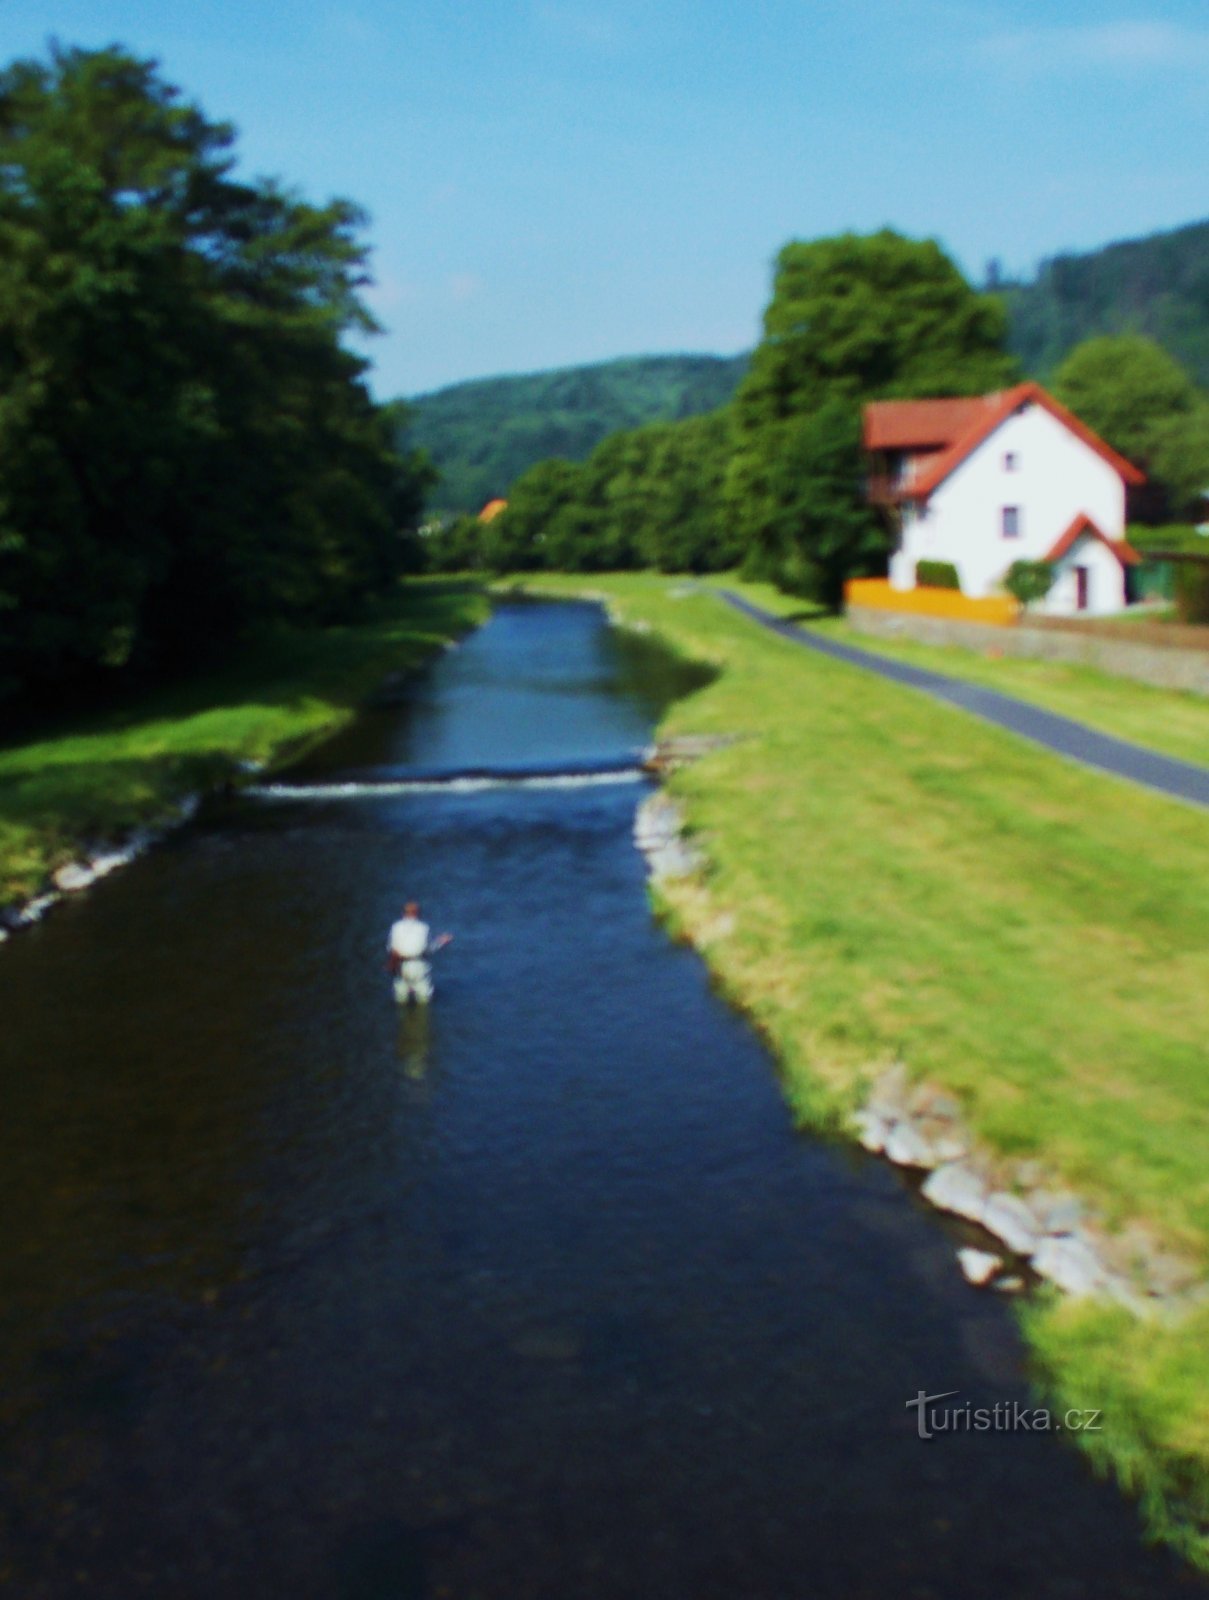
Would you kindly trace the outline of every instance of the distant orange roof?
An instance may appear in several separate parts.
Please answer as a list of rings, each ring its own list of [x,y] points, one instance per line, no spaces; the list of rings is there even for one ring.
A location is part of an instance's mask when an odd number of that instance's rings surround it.
[[[479,521],[484,524],[490,522],[507,508],[507,501],[502,498],[495,498],[486,503],[479,514]]]
[[[1059,560],[1086,534],[1104,543],[1124,566],[1139,564],[1141,558],[1136,550],[1125,540],[1114,541],[1108,538],[1087,514],[1079,514],[1071,523],[1043,559],[1051,563]]]
[[[1112,466],[1128,485],[1145,483],[1145,474],[1117,453],[1038,384],[1029,381],[1009,389],[970,399],[936,399],[872,402],[864,408],[864,439],[866,450],[935,450],[917,479],[899,491],[904,499],[926,499],[979,445],[1016,411],[1033,402],[1043,407]]]

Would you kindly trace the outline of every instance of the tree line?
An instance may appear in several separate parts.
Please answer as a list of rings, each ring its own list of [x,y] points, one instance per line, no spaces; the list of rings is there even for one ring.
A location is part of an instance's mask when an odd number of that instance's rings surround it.
[[[866,501],[861,440],[861,407],[875,399],[978,395],[1020,380],[1020,363],[1009,351],[1007,310],[999,296],[974,290],[938,245],[885,231],[787,244],[779,255],[761,340],[730,404],[706,416],[618,433],[600,443],[585,462],[551,459],[526,470],[508,490],[506,511],[487,522],[465,516],[431,532],[425,544],[431,565],[444,569],[483,567],[497,572],[551,569],[594,570],[640,567],[701,572],[733,567],[829,605],[837,604],[846,578],[883,571],[892,533]],[[1072,351],[1053,377],[1053,391],[1107,441],[1149,473],[1150,484],[1139,510],[1152,521],[1176,516],[1193,506],[1209,481],[1209,400],[1173,358],[1143,335],[1125,334],[1089,340]]]
[[[53,46],[46,60],[17,61],[0,76],[0,698],[119,674],[175,669],[268,619],[327,620],[345,616],[419,558],[415,532],[432,471],[420,455],[398,449],[399,410],[375,404],[364,383],[365,363],[343,346],[346,334],[375,326],[359,293],[367,281],[363,214],[346,200],[315,205],[275,182],[236,175],[233,128],[210,120],[147,62],[116,48],[92,51]]]

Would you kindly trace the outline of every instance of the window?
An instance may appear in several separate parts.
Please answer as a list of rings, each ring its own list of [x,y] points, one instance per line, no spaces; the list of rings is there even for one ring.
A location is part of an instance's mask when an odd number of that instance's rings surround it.
[[[1006,452],[1003,456],[1002,461],[1003,469],[1008,472],[1013,472],[1017,470],[1018,464],[1018,455],[1014,452]]]
[[[1001,511],[1002,538],[1013,539],[1020,537],[1020,509],[1015,506],[1004,506]]]

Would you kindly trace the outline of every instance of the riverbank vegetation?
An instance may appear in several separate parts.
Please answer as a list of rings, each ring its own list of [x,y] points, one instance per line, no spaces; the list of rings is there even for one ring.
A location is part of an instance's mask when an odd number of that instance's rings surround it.
[[[115,48],[97,51],[52,47],[45,61],[19,61],[0,75],[0,710],[139,685],[213,664],[230,645],[269,624],[345,621],[417,561],[415,531],[430,473],[423,459],[397,450],[398,415],[374,403],[363,380],[367,363],[344,347],[346,336],[375,328],[359,292],[368,281],[362,213],[346,200],[312,204],[275,182],[237,176],[232,127],[210,120],[146,62]]]
[[[353,716],[362,699],[388,674],[410,672],[445,642],[485,619],[489,604],[474,583],[408,579],[355,623],[305,629],[277,627],[235,651],[221,668],[129,698],[121,707],[61,721],[35,738],[0,748],[0,904],[36,893],[52,869],[70,857],[83,842],[109,842],[170,812],[185,796],[240,777],[242,768],[267,764],[333,732]]]
[[[787,1094],[802,1120],[825,1127],[853,1105],[891,1060],[953,1091],[985,1144],[1091,1199],[1113,1227],[1141,1221],[1209,1266],[1209,1089],[1203,1047],[1209,1032],[1209,822],[1202,813],[1062,761],[961,712],[770,636],[730,610],[706,587],[632,574],[589,581],[626,620],[651,626],[683,652],[724,669],[714,685],[672,709],[666,732],[736,734],[740,741],[671,778],[711,866],[707,876],[662,890],[668,917],[702,948],[727,993],[751,1014],[777,1053]],[[1209,1307],[1174,1325],[1138,1322],[1120,1310],[1040,1298],[1026,1317],[1045,1383],[1067,1402],[1104,1409],[1100,1454],[1143,1499],[1153,1526],[1209,1564]],[[543,589],[584,592],[585,580],[540,578]]]

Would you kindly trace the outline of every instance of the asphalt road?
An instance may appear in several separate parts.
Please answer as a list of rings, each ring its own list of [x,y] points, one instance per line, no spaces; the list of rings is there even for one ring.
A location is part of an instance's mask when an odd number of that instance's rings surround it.
[[[799,645],[875,673],[971,713],[1072,760],[1198,806],[1209,807],[1209,768],[1171,758],[1097,731],[1084,724],[995,691],[897,661],[863,649],[820,637],[762,610],[731,591],[722,591],[724,599],[734,608],[774,633]]]

